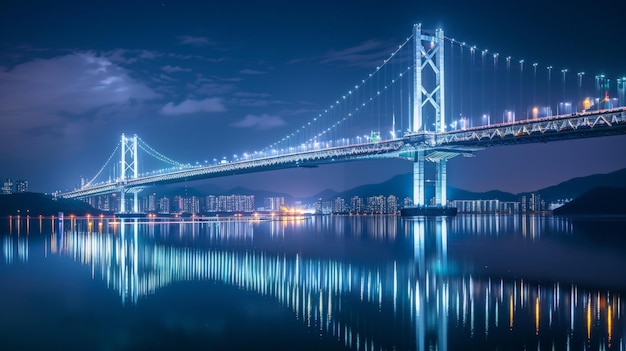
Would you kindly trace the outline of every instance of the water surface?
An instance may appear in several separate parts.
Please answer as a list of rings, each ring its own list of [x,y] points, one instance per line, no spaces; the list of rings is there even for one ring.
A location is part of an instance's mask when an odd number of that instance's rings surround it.
[[[572,219],[544,216],[460,215],[454,218],[402,218],[394,216],[323,216],[279,221],[192,219],[140,219],[82,218],[78,219],[20,218],[1,221],[2,257],[0,264],[0,348],[4,350],[45,349],[135,350],[231,350],[236,349],[325,350],[625,350],[624,298],[626,291],[626,239],[626,221],[618,218]]]

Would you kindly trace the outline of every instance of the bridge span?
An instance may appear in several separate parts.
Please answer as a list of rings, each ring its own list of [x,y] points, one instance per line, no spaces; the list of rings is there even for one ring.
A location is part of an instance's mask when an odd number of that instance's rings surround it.
[[[79,198],[116,192],[126,189],[204,179],[298,167],[316,167],[320,165],[369,159],[390,158],[402,158],[414,161],[417,154],[423,152],[424,161],[441,162],[459,155],[469,155],[484,148],[493,146],[528,143],[539,143],[561,140],[626,134],[626,107],[612,109],[506,123],[483,126],[440,133],[425,132],[409,133],[400,138],[319,149],[299,151],[278,155],[251,157],[234,162],[204,166],[190,166],[159,174],[151,174],[84,187],[57,195],[66,198]]]
[[[309,122],[264,149],[230,161],[224,159],[213,164],[184,164],[171,160],[145,144],[138,143],[138,137],[121,137],[121,160],[116,175],[103,182],[89,181],[77,189],[56,194],[64,198],[79,198],[120,192],[121,212],[125,212],[125,193],[134,194],[133,212],[138,212],[138,193],[148,186],[298,167],[316,167],[320,165],[369,159],[400,158],[413,162],[413,206],[447,206],[447,161],[460,155],[470,156],[475,152],[492,146],[532,143],[626,134],[626,78],[617,79],[617,98],[609,98],[610,80],[602,75],[595,76],[595,92],[583,100],[583,72],[578,74],[577,97],[566,100],[566,70],[562,70],[562,101],[554,105],[548,92],[547,106],[536,106],[534,81],[532,104],[523,104],[523,60],[520,60],[520,101],[513,106],[509,95],[510,57],[506,58],[506,70],[498,65],[498,53],[493,54],[493,69],[482,73],[481,83],[484,92],[487,75],[492,78],[494,88],[489,97],[494,105],[489,107],[483,94],[481,105],[470,96],[478,85],[474,78],[476,47],[445,37],[442,30],[425,31],[416,23],[411,34],[374,72]],[[138,147],[158,159],[175,166],[165,170],[139,174]],[[426,177],[425,162],[434,163],[435,198],[429,202],[425,197]],[[452,69],[458,76],[454,82],[462,90],[460,94],[446,93],[446,69]],[[507,92],[502,99],[498,99],[496,75],[506,71]],[[391,126],[389,135],[381,132],[381,117],[386,117]],[[482,50],[482,69],[486,71],[486,50]],[[468,51],[471,63],[463,63],[464,49]],[[491,120],[501,113],[503,122],[491,124]],[[469,81],[463,79],[463,69],[469,69]],[[451,50],[449,63],[444,60],[445,50]],[[371,130],[371,136],[356,136],[365,130]],[[401,67],[394,69],[390,63],[393,58]],[[460,95],[461,99],[456,103],[452,98]],[[556,106],[556,115],[552,114],[551,106]],[[549,76],[547,86],[549,93],[551,81]],[[396,127],[396,113],[400,125]],[[475,123],[482,118],[483,124]],[[381,112],[381,107],[390,109]]]

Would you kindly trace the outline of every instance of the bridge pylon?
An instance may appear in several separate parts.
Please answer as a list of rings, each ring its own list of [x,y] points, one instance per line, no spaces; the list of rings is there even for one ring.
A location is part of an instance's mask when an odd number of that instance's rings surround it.
[[[415,24],[413,30],[414,52],[414,73],[413,86],[411,132],[417,134],[423,134],[440,133],[445,131],[445,75],[444,52],[445,45],[443,29],[437,29],[434,35],[423,32],[420,24]],[[436,168],[435,191],[436,205],[443,206],[447,205],[446,188],[446,163],[449,155],[443,158],[438,157],[430,158],[425,155],[426,150],[422,150],[418,148],[415,154],[413,172],[413,202],[415,206],[425,206],[425,185],[424,164],[427,160],[435,162]],[[429,43],[424,46],[424,42]]]
[[[127,179],[134,179],[138,178],[138,164],[137,141],[137,135],[135,134],[131,137],[127,137],[122,133],[121,140],[121,159],[120,176],[119,178],[121,182],[120,197],[120,212],[125,214],[126,210],[125,195],[126,190],[124,184]],[[138,191],[133,191],[134,198],[133,199],[133,213],[139,213],[138,202]]]

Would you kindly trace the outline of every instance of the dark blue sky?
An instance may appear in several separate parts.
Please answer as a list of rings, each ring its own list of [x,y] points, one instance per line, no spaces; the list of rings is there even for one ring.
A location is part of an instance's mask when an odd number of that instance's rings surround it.
[[[166,155],[183,163],[223,157],[265,147],[298,127],[364,77],[411,33],[412,25],[418,22],[429,28],[442,27],[448,36],[526,60],[617,78],[626,74],[626,65],[620,54],[626,45],[619,1],[591,2],[571,2],[567,5],[547,4],[537,1],[472,3],[464,1],[440,1],[435,4],[418,1],[23,1],[0,4],[0,178],[29,179],[33,191],[50,192],[74,187],[82,176],[91,178],[106,161],[122,133],[135,134]],[[448,169],[449,185],[475,191],[497,189],[513,192],[536,190],[578,176],[609,172],[626,167],[626,136],[494,148],[476,153],[476,157],[451,159]],[[208,181],[226,187],[239,185],[255,188],[290,192],[297,196],[311,195],[326,188],[342,190],[366,183],[379,182],[411,170],[411,163],[400,160],[384,160],[249,175]]]

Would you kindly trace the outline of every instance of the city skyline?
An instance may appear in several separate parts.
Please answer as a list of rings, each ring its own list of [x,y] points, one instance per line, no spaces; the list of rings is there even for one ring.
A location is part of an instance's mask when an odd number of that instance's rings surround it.
[[[135,133],[170,157],[190,163],[244,152],[248,149],[261,148],[290,132],[332,101],[385,57],[391,48],[409,35],[413,24],[419,22],[430,28],[442,26],[446,33],[546,65],[614,77],[626,74],[626,68],[613,53],[626,44],[620,32],[616,11],[608,11],[599,19],[592,16],[580,21],[554,21],[554,18],[573,18],[584,11],[574,3],[565,8],[543,3],[538,15],[532,2],[518,9],[501,4],[468,5],[460,2],[443,5],[394,1],[388,4],[315,2],[293,4],[281,1],[261,3],[245,1],[214,5],[191,2],[140,2],[129,4],[113,1],[98,6],[76,2],[63,2],[64,6],[35,2],[3,5],[0,65],[0,115],[2,119],[0,158],[3,178],[28,179],[33,191],[49,192],[74,188],[82,177],[92,177],[111,152],[121,133]],[[493,148],[475,153],[475,157],[451,159],[448,169],[448,185],[472,191],[500,190],[517,193],[534,190],[576,177],[626,168],[625,135],[599,138]],[[249,188],[285,192],[304,198],[327,188],[340,191],[364,184],[380,182],[411,170],[412,163],[401,160],[375,160],[305,169],[266,172],[205,181],[224,187],[245,186]],[[580,51],[580,45],[594,49]],[[508,10],[515,18],[504,17]]]

